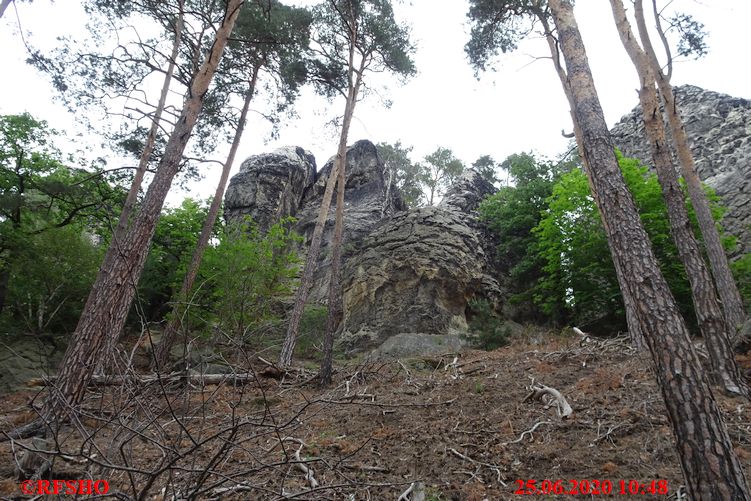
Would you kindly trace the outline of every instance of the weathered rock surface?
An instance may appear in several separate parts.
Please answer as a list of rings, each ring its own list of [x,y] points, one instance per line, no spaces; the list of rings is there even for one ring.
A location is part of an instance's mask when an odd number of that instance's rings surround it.
[[[347,148],[343,246],[345,263],[357,242],[363,239],[381,221],[406,208],[398,191],[386,176],[384,163],[378,154],[374,144],[366,140],[360,140]],[[306,191],[298,217],[297,232],[304,236],[305,244],[303,251],[309,246],[324,194],[326,182],[333,167],[334,156],[328,161],[317,175],[315,183]],[[325,227],[317,269],[310,295],[310,301],[324,303],[328,296],[330,257],[330,244],[333,238],[335,218],[336,196],[335,192]]]
[[[13,338],[5,336],[0,343],[0,395],[25,388],[25,383],[31,379],[45,376],[55,372],[64,353],[64,347],[59,348],[38,338],[30,337],[17,337]]]
[[[262,232],[284,217],[296,215],[299,209],[306,190],[316,181],[316,163],[312,154],[298,147],[279,148],[273,152],[249,157],[241,164],[240,172],[231,179],[225,195],[225,218],[229,221],[238,221],[247,216],[253,219]]]
[[[440,355],[459,352],[466,343],[459,335],[444,335],[417,333],[404,333],[389,337],[372,354],[377,358],[409,358],[414,357]]]
[[[396,334],[409,333],[455,335],[467,331],[466,313],[468,301],[474,297],[484,297],[498,304],[502,296],[501,287],[494,276],[488,252],[489,244],[477,220],[475,210],[483,197],[495,189],[470,169],[446,195],[439,206],[418,208],[397,214],[380,225],[361,242],[344,269],[345,332],[338,344],[347,350],[375,347]]]
[[[451,347],[467,329],[466,311],[469,299],[480,296],[498,304],[502,303],[503,290],[494,276],[491,257],[494,245],[478,220],[476,210],[482,198],[496,189],[473,171],[467,171],[446,194],[440,205],[404,211],[405,206],[373,144],[369,141],[358,141],[347,149],[343,285],[345,308],[345,318],[339,346],[349,351],[358,351],[376,347],[396,334],[411,334],[449,336]],[[288,162],[277,153],[252,157],[244,165],[244,170],[232,180],[233,192],[225,199],[226,217],[230,219],[247,214],[261,219],[259,226],[267,227],[282,215],[294,215],[298,218],[297,231],[305,237],[304,253],[311,239],[328,177],[333,167],[333,157],[308,185],[304,185],[306,166],[315,165],[300,148],[286,150],[299,152],[300,161]],[[328,295],[330,248],[334,224],[335,202],[329,212],[310,301],[325,304]],[[289,195],[303,193],[299,203],[295,204]],[[395,352],[401,349],[394,340],[388,351]],[[439,346],[438,337],[426,344]]]
[[[676,100],[688,134],[700,178],[715,190],[728,210],[723,220],[726,231],[739,238],[738,254],[751,251],[751,101],[705,90],[695,86],[686,85],[675,87]],[[640,111],[638,107],[614,126],[611,132],[617,147],[627,156],[638,158],[647,165],[652,164]]]

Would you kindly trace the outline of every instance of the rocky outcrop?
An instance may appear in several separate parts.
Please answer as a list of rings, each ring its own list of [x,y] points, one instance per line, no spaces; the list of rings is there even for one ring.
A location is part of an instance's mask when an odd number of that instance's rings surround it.
[[[716,190],[727,210],[722,223],[727,232],[739,238],[739,248],[736,254],[751,252],[751,101],[705,90],[694,86],[686,85],[675,87],[676,98],[691,144],[699,175],[703,181]],[[640,110],[636,108],[613,127],[611,132],[616,146],[627,156],[638,158],[647,165],[652,164]]]
[[[343,259],[347,260],[352,248],[367,235],[381,222],[406,207],[393,183],[387,177],[384,164],[372,142],[362,139],[347,148],[343,245],[345,254]],[[322,201],[326,182],[333,167],[334,156],[324,166],[318,174],[315,183],[306,191],[298,217],[297,232],[305,237],[304,253],[310,243]],[[325,302],[328,295],[330,256],[330,246],[333,236],[336,201],[334,196],[324,230],[318,267],[309,299],[315,302]]]
[[[315,159],[311,154],[299,147],[286,147],[267,154],[253,156],[244,161],[238,174],[231,179],[225,198],[225,220],[236,221],[246,217],[251,217],[263,232],[282,217],[295,216],[298,220],[295,230],[305,238],[300,250],[303,258],[310,243],[322,201],[326,183],[334,163],[333,156],[317,174]],[[404,202],[385,171],[384,165],[373,142],[364,140],[357,142],[348,148],[346,169],[344,246],[345,250],[368,234],[377,224],[394,213],[405,208]],[[318,266],[310,296],[311,302],[325,302],[328,294],[330,257],[329,246],[333,235],[336,201],[334,197],[324,230]]]
[[[484,196],[495,191],[492,186],[470,169],[448,192],[439,206],[418,208],[399,213],[385,221],[361,242],[347,263],[344,274],[345,332],[338,343],[346,350],[378,346],[392,336],[404,333],[418,333],[438,335],[453,335],[467,331],[467,302],[474,297],[485,297],[497,304],[501,301],[502,290],[494,275],[489,254],[493,249],[477,220],[475,210]]]
[[[279,148],[273,152],[249,157],[241,164],[240,172],[231,179],[225,195],[225,217],[228,222],[240,221],[249,216],[258,226],[260,230],[264,231],[284,217],[296,215],[300,207],[306,190],[316,181],[316,168],[315,159],[312,154],[298,147]]]
[[[496,189],[472,170],[467,171],[446,194],[439,206],[407,210],[374,145],[369,141],[359,141],[347,149],[343,286],[345,309],[343,333],[337,344],[350,352],[377,347],[388,339],[399,334],[419,334],[420,342],[413,345],[453,348],[467,329],[468,300],[477,297],[486,298],[495,304],[502,304],[503,293],[492,264],[495,245],[478,220],[476,210],[482,198]],[[281,215],[294,215],[298,218],[297,231],[305,237],[304,253],[312,236],[329,173],[334,165],[330,159],[307,187],[291,181],[307,165],[315,165],[301,153],[295,162],[287,161],[276,153],[251,157],[244,165],[244,171],[232,180],[233,192],[225,201],[226,217],[230,219],[246,215],[262,218],[261,226],[266,227]],[[332,205],[325,228],[318,268],[309,301],[325,303],[328,291],[331,237],[333,233],[335,204]],[[394,340],[386,351],[393,354],[400,348]],[[297,205],[289,194],[298,194],[302,190],[303,195]],[[262,184],[273,184],[275,179],[283,186],[276,188]],[[272,163],[269,176],[264,162]],[[396,338],[415,340],[414,335]],[[302,152],[300,148],[284,150]],[[240,198],[239,193],[252,194]]]
[[[31,379],[47,376],[54,372],[57,368],[65,351],[64,346],[59,347],[54,343],[30,336],[13,337],[8,335],[1,338],[0,345],[0,395],[26,388],[25,383]]]

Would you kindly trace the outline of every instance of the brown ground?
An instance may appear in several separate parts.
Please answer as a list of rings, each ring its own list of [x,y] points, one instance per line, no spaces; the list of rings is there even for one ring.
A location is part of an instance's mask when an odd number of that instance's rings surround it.
[[[71,460],[54,459],[52,479],[85,474],[110,481],[110,491],[122,493],[121,499],[164,499],[160,489],[169,486],[167,499],[210,499],[396,499],[414,482],[424,483],[426,500],[567,499],[675,499],[682,479],[661,397],[647,364],[616,340],[580,345],[578,338],[547,335],[537,341],[516,340],[511,346],[491,352],[467,351],[453,365],[454,355],[402,362],[364,362],[337,367],[334,388],[323,392],[315,388],[310,370],[299,369],[283,378],[257,361],[258,379],[245,385],[187,386],[181,383],[107,387],[93,390],[78,428],[65,426],[57,436],[58,446],[49,441],[46,450],[62,450]],[[748,401],[717,396],[737,451],[746,469],[751,465],[751,410]],[[536,480],[539,488],[544,479],[563,480],[562,486],[570,490],[573,480],[611,480],[614,495],[515,495],[521,481]],[[547,408],[541,401],[523,402],[532,381],[559,389],[576,411],[567,421],[558,418],[555,406]],[[0,412],[0,430],[31,420],[29,391],[8,396]],[[13,472],[15,461],[9,443],[0,444],[0,495],[5,499],[23,499]],[[620,494],[620,481],[636,480],[649,487],[651,481],[667,480],[669,496]],[[299,460],[312,467],[319,486],[312,490],[293,456],[300,446],[295,440],[304,441]],[[518,438],[541,421],[535,432]]]

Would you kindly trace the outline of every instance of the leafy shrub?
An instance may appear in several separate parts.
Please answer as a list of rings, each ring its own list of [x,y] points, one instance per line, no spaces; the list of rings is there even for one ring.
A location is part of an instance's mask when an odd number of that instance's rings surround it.
[[[554,186],[552,194],[547,201],[548,207],[534,232],[537,238],[536,249],[545,262],[543,277],[538,281],[535,293],[535,300],[547,314],[558,316],[573,324],[608,331],[625,327],[625,312],[614,266],[599,213],[592,197],[586,175],[582,170],[576,169],[562,176]],[[618,154],[619,165],[637,206],[642,223],[648,234],[662,272],[684,317],[692,318],[694,314],[689,283],[677,249],[672,238],[666,209],[657,177],[634,159],[625,158]],[[722,211],[716,203],[717,197],[709,191],[715,218],[719,219]],[[691,209],[688,216],[695,222],[695,217]],[[700,233],[695,226],[694,233],[699,239]]]
[[[751,310],[751,253],[747,253],[731,264],[733,274],[743,299],[746,310],[747,311]]]
[[[243,338],[260,326],[279,320],[279,309],[275,307],[281,297],[291,292],[299,260],[293,244],[301,239],[291,228],[294,219],[287,218],[272,226],[263,236],[251,221],[225,226],[220,233],[218,245],[207,249],[198,276],[196,297],[191,301],[199,307],[191,309],[191,316],[194,321],[208,321],[234,337]]]
[[[94,244],[90,235],[77,223],[25,237],[23,251],[16,254],[9,264],[8,270],[9,274],[6,309],[3,313],[3,327],[10,331],[18,329],[35,334],[66,333],[73,331],[97,272],[103,251]]]
[[[321,354],[319,347],[322,342],[328,314],[328,307],[308,305],[305,309],[301,318],[295,350],[296,357],[300,358],[319,359]]]
[[[503,320],[497,315],[488,301],[484,299],[472,299],[469,303],[470,310],[469,315],[470,319],[469,324],[469,329],[477,337],[472,341],[475,347],[485,350],[490,351],[509,344],[509,336],[510,332],[509,328],[503,325]]]

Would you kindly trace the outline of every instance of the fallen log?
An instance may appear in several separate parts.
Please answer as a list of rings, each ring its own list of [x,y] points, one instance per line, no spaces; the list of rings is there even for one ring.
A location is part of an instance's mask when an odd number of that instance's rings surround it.
[[[124,384],[127,382],[133,382],[141,384],[149,384],[160,381],[165,383],[180,382],[187,382],[206,385],[216,385],[224,383],[243,384],[257,380],[257,375],[253,373],[219,374],[196,374],[173,373],[166,375],[123,376],[119,375],[94,375],[89,384],[92,386],[115,386]],[[55,383],[58,378],[54,376],[30,379],[26,384],[30,387],[38,387],[50,385]]]

